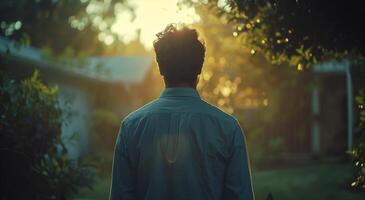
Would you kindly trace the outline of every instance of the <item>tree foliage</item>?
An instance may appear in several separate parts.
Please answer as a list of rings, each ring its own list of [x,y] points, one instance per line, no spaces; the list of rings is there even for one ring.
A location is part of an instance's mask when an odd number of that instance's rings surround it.
[[[0,194],[0,199],[67,199],[77,193],[79,187],[84,186],[90,186],[93,181],[93,172],[92,168],[82,161],[71,160],[68,156],[67,151],[61,139],[61,127],[65,120],[65,113],[57,99],[57,87],[50,88],[41,82],[37,71],[31,77],[20,82],[8,79],[5,74],[1,74],[0,79],[0,100],[1,104],[0,109],[0,142],[1,168],[2,186]]]
[[[299,0],[229,0],[223,1],[210,0],[206,1],[200,1],[208,5],[215,14],[226,19],[235,26],[232,34],[244,45],[250,48],[252,53],[260,52],[270,61],[274,64],[288,64],[294,66],[299,70],[303,70],[320,61],[325,61],[329,59],[349,59],[353,61],[363,60],[365,53],[365,40],[364,36],[365,30],[362,26],[364,2],[354,0],[348,1],[308,0],[310,1]],[[365,158],[364,127],[364,94],[360,92],[356,99],[360,111],[359,120],[358,136],[353,150],[349,152],[353,163],[355,177],[351,184],[352,188],[361,189],[365,189]]]
[[[210,6],[212,11],[218,15],[227,18],[231,23],[235,25],[234,36],[243,38],[243,43],[248,46],[254,51],[260,51],[270,60],[275,64],[288,63],[296,67],[300,70],[316,62],[334,58],[363,58],[365,54],[365,48],[363,44],[365,43],[364,30],[362,26],[364,2],[355,0],[345,1],[336,0],[332,1],[326,0],[222,0],[206,0],[202,1],[187,1],[190,2],[198,2],[206,4]]]
[[[62,53],[66,51],[71,51],[78,52],[83,51],[89,54],[99,54],[105,46],[104,43],[108,44],[118,37],[111,31],[111,27],[116,19],[117,12],[132,12],[132,8],[128,6],[125,0],[110,0],[108,1],[100,0],[19,0],[15,1],[11,0],[2,0],[0,3],[0,35],[19,41],[21,40],[31,44],[36,47],[47,47],[56,53]]]

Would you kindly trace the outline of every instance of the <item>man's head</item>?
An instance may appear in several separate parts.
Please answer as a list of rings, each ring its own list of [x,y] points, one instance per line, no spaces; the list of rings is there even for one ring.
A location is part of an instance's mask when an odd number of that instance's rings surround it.
[[[176,25],[171,24],[166,27],[165,30],[157,34],[157,38],[153,43],[156,54],[156,59],[160,70],[160,74],[163,75],[166,85],[173,87],[179,85],[189,85],[195,88],[197,81],[197,77],[201,72],[205,54],[205,47],[202,42],[198,40],[198,34],[196,30],[185,27],[177,28]]]

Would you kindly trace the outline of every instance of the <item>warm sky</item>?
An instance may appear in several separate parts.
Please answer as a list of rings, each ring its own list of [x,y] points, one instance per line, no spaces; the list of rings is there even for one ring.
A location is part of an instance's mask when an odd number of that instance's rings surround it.
[[[155,38],[155,34],[163,30],[166,25],[170,23],[185,23],[187,24],[199,21],[199,16],[195,12],[194,8],[188,8],[180,9],[177,5],[178,0],[129,0],[130,4],[136,8],[135,11],[136,18],[131,22],[132,17],[130,13],[126,12],[121,12],[117,17],[117,21],[112,28],[113,31],[119,33],[123,36],[123,40],[127,42],[135,38],[136,38],[136,33],[139,28],[141,31],[141,35],[140,35],[142,43],[148,48],[152,46],[152,43]]]

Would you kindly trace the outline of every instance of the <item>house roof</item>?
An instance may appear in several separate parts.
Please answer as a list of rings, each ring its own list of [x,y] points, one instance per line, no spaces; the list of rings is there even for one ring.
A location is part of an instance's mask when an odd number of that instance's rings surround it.
[[[90,57],[85,59],[80,62],[75,59],[64,63],[59,63],[46,58],[43,52],[39,49],[30,46],[20,45],[15,42],[0,36],[0,55],[13,58],[17,60],[21,60],[28,63],[36,63],[37,67],[44,68],[50,70],[54,69],[55,72],[63,71],[70,75],[78,77],[86,78],[91,80],[95,80],[114,83],[139,83],[143,81],[148,71],[151,66],[152,60],[151,56],[129,56],[107,57]]]
[[[338,74],[351,73],[353,77],[358,77],[364,79],[365,77],[365,61],[360,59],[361,60],[355,60],[343,59],[341,60],[331,60],[323,62],[320,62],[314,65],[313,66],[312,70],[316,73],[333,74]]]
[[[350,69],[351,65],[350,61],[346,60],[336,61],[338,60],[331,60],[329,61],[323,62],[313,65],[313,71],[319,73],[344,73],[348,70]]]
[[[144,79],[147,72],[151,65],[152,60],[151,57],[143,56],[129,56],[127,57],[93,57],[88,59],[89,64],[86,67],[86,71],[92,75],[96,76],[100,78],[108,79],[114,81],[131,82],[129,83],[136,82],[142,82]],[[98,66],[102,66],[103,70],[98,72]]]

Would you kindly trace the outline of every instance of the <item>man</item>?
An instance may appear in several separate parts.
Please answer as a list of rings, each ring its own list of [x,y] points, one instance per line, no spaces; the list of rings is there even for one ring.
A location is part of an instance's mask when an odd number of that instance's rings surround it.
[[[236,119],[213,106],[200,99],[196,87],[204,60],[205,47],[198,39],[197,31],[186,27],[179,29],[174,25],[168,25],[164,31],[158,34],[154,44],[157,62],[166,87],[160,97],[127,116],[122,123],[116,143],[112,175],[111,200],[203,200],[250,200],[254,199],[251,182],[250,171],[244,136]]]

